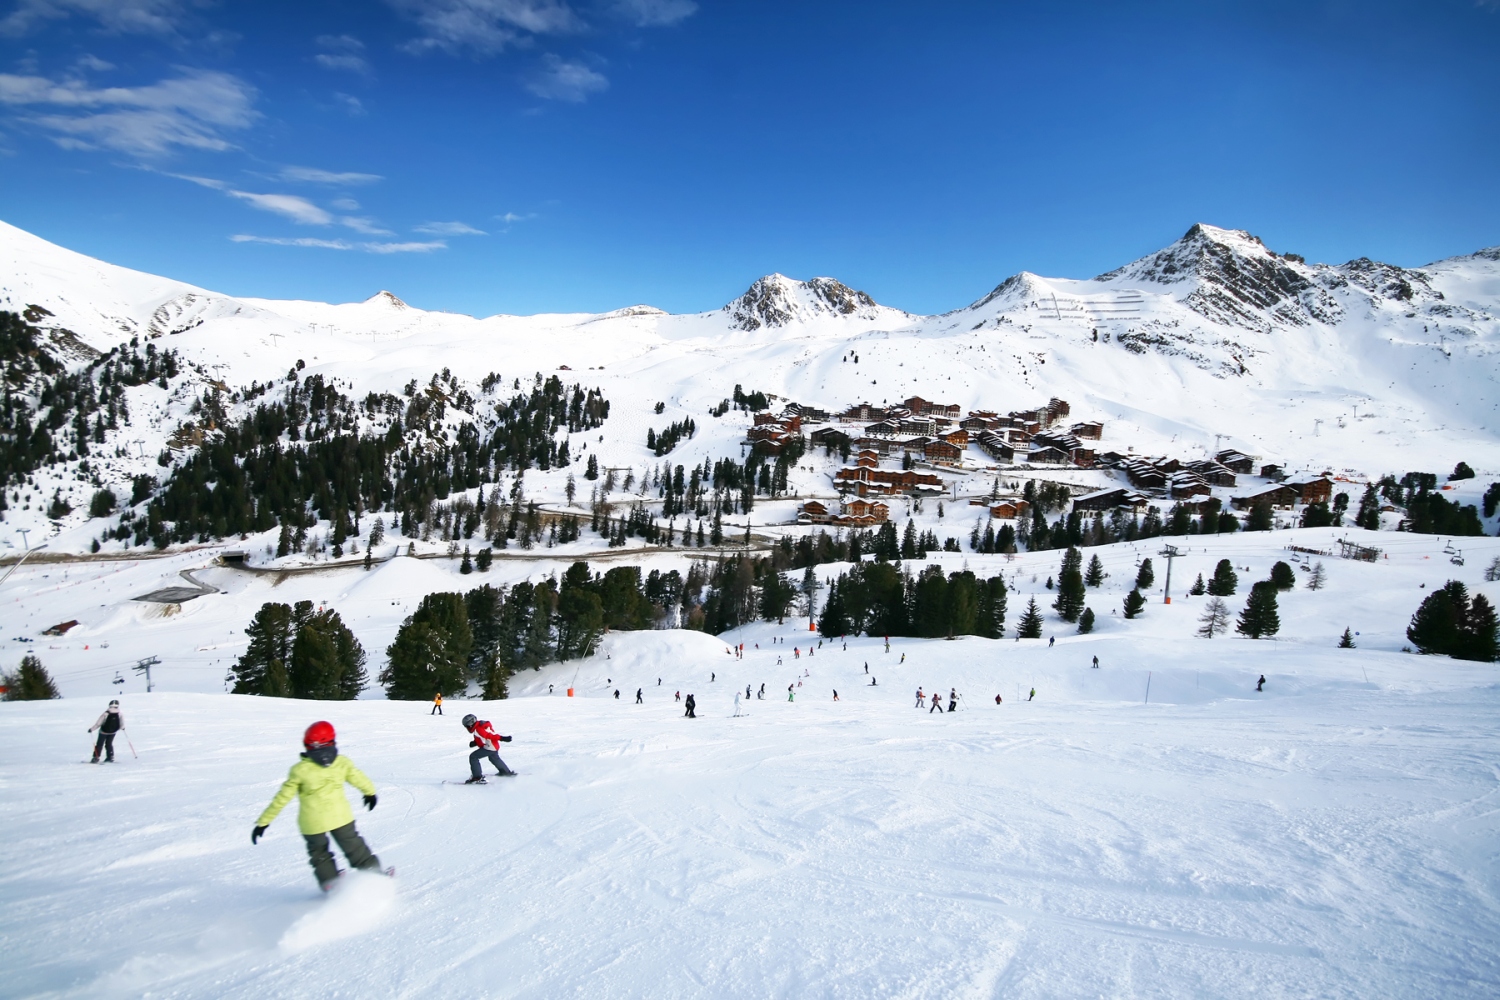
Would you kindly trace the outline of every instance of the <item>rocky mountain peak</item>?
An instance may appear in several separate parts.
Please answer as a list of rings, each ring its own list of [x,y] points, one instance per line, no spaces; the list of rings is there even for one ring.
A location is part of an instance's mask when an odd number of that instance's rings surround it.
[[[832,278],[818,277],[804,282],[775,273],[756,280],[743,295],[723,307],[732,317],[731,328],[752,331],[765,327],[776,328],[822,316],[852,316],[869,319],[876,316],[878,305],[868,294],[851,288]]]

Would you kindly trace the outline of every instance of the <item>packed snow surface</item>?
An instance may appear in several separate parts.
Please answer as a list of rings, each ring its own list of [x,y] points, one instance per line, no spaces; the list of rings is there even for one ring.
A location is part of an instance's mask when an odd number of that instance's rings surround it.
[[[378,649],[442,562],[399,559],[378,571],[293,575],[280,585],[215,569],[201,575],[227,591],[187,603],[182,614],[119,630],[109,650],[98,633],[37,650],[56,669],[64,701],[0,704],[1,937],[7,944],[7,996],[1004,997],[1493,997],[1500,988],[1498,669],[1400,653],[1403,623],[1428,589],[1453,576],[1495,596],[1480,576],[1500,542],[1470,539],[1465,567],[1451,565],[1439,537],[1381,534],[1389,555],[1373,565],[1324,558],[1328,587],[1284,593],[1278,641],[1191,637],[1205,598],[1183,598],[1181,587],[1220,557],[1241,566],[1242,594],[1293,543],[1328,546],[1332,529],[1187,539],[1171,606],[1156,600],[1136,622],[1113,615],[1146,546],[1098,547],[1111,578],[1089,593],[1099,631],[1082,637],[1049,614],[1046,641],[891,639],[817,640],[803,622],[759,623],[723,637],[673,631],[611,634],[596,657],[515,676],[509,701],[450,700],[440,718],[424,703],[315,703],[218,695],[229,637],[265,598],[332,597],[379,662]],[[378,785],[378,808],[356,811],[360,831],[397,877],[351,876],[327,899],[316,890],[291,805],[255,847],[249,829],[295,759],[304,727],[321,717],[338,727],[340,746]],[[114,690],[106,663],[145,650],[145,636],[168,656],[155,694],[129,675],[116,764],[88,766],[89,726]],[[515,737],[501,755],[521,776],[467,788],[467,710]],[[966,558],[1014,582],[1009,621],[1060,555]],[[955,713],[914,707],[917,686],[962,697]],[[1333,648],[1345,622],[1360,632],[1357,650]],[[699,719],[685,719],[676,693],[696,695]],[[18,570],[24,589],[58,567]]]

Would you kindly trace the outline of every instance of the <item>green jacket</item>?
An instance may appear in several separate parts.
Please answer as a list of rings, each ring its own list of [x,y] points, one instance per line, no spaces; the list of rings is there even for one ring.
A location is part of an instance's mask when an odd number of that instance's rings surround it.
[[[326,768],[309,759],[303,758],[291,768],[287,779],[255,824],[263,827],[269,825],[294,796],[299,797],[299,830],[304,834],[324,833],[353,822],[353,814],[342,785],[348,782],[367,795],[375,794],[375,785],[346,756],[340,755]]]

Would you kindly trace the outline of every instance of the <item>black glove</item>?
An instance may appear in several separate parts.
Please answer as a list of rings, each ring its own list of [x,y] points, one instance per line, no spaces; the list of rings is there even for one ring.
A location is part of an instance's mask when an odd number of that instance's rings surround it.
[[[475,739],[471,739],[469,746],[476,747],[480,746],[479,740]]]
[[[501,736],[500,738],[502,742],[511,742],[513,737],[509,736]]]
[[[252,837],[252,845],[256,844],[259,838],[264,835],[265,831],[267,830],[267,826],[257,826],[253,828]]]
[[[372,811],[375,807],[377,802],[377,796],[373,794],[363,796],[363,801],[368,811]]]

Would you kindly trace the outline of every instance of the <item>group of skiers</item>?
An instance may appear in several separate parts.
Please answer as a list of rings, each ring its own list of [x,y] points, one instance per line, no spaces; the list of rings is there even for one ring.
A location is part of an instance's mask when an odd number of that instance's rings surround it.
[[[252,844],[256,844],[283,808],[296,796],[299,806],[298,826],[306,842],[310,863],[321,890],[330,891],[342,873],[338,868],[328,842],[330,834],[353,868],[394,874],[394,869],[381,867],[379,860],[356,830],[353,814],[343,788],[347,782],[361,792],[366,810],[374,810],[378,800],[374,783],[337,749],[335,728],[325,720],[310,725],[304,733],[304,750],[273,799],[256,821],[252,833]],[[471,776],[464,784],[486,784],[480,765],[487,758],[501,777],[516,775],[498,755],[499,744],[513,740],[511,736],[498,734],[488,720],[480,720],[473,713],[463,716],[462,725],[471,736],[469,761]]]

